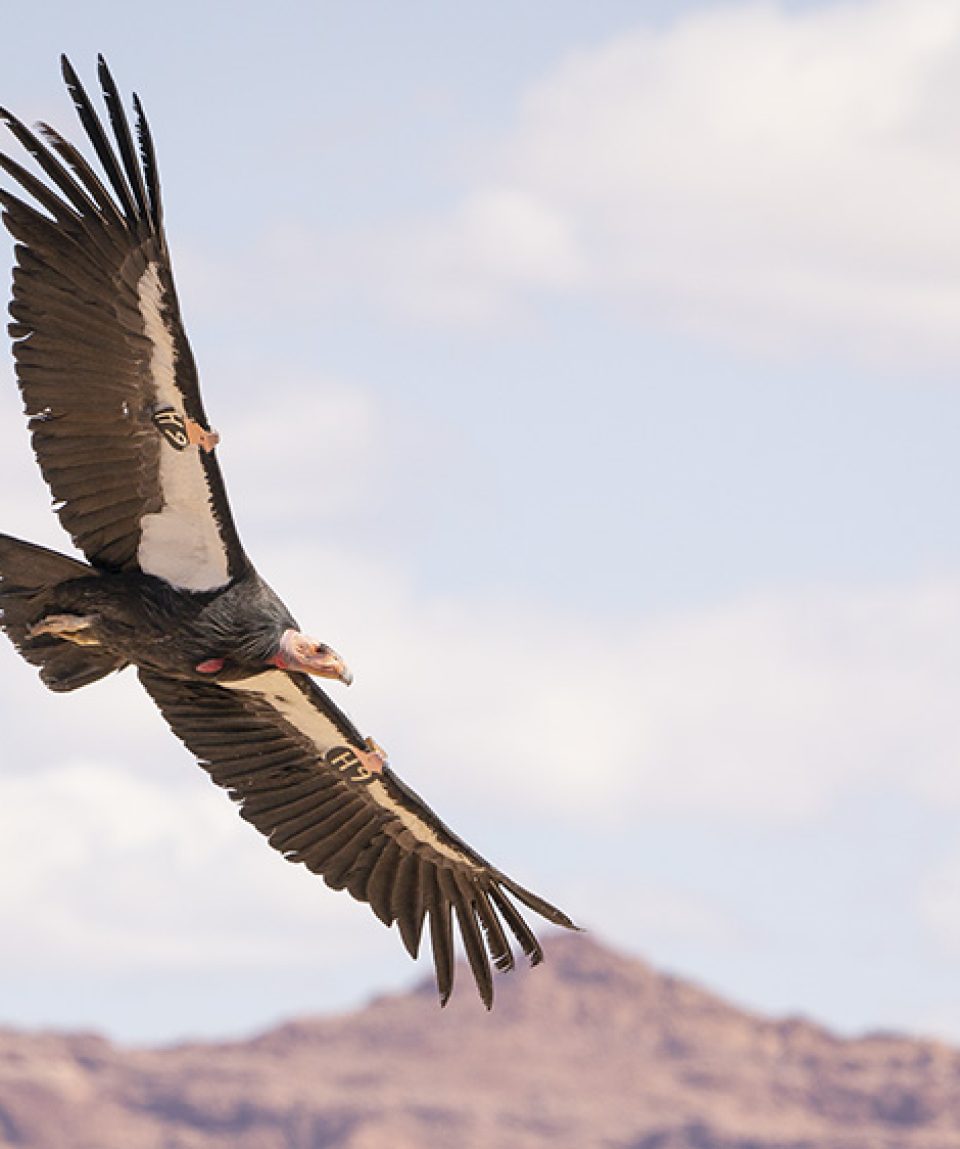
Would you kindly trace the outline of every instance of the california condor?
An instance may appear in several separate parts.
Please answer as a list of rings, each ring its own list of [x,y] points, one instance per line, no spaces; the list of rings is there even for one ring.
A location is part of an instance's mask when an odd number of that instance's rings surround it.
[[[534,965],[542,959],[542,948],[514,902],[563,927],[576,928],[565,914],[496,869],[453,833],[391,769],[381,748],[365,737],[315,682],[314,676],[351,681],[344,662],[328,646],[308,637],[250,563],[235,528],[216,454],[217,438],[204,411],[195,362],[182,324],[166,240],[154,144],[140,102],[134,95],[135,134],[102,56],[98,68],[109,129],[64,56],[63,77],[101,168],[100,174],[70,142],[46,124],[33,131],[4,109],[0,116],[39,169],[39,176],[3,154],[0,167],[27,195],[0,191],[4,223],[16,242],[10,329],[17,375],[36,455],[61,523],[88,562],[0,535],[0,626],[52,691],[72,691],[131,664],[173,730],[273,847],[369,905],[384,924],[396,923],[405,946],[415,958],[427,920],[441,1003],[450,997],[454,969],[453,916],[482,999],[489,1009],[493,999],[493,971],[512,968],[511,934]]]

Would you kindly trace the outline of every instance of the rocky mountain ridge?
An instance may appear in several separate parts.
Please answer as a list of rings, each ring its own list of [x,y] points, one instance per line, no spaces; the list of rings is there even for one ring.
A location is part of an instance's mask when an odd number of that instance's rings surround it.
[[[501,978],[492,1016],[468,995],[464,971],[460,993],[445,1011],[437,1009],[432,987],[376,1000],[355,1013],[290,1022],[249,1040],[147,1049],[121,1048],[98,1036],[0,1031],[0,1146],[28,1149],[541,1149],[831,1149],[960,1149],[960,1051],[937,1042],[886,1034],[846,1040],[802,1019],[772,1020],[742,1010],[681,979],[669,977],[580,935],[548,937],[545,966]]]

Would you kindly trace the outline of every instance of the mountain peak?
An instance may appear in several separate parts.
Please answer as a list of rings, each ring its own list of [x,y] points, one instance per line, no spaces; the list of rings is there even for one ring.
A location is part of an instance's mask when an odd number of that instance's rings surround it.
[[[583,935],[548,935],[544,966],[499,979],[494,1014],[463,992],[440,1011],[431,987],[377,999],[354,1013],[289,1022],[247,1041],[122,1051],[94,1035],[0,1033],[0,1143],[35,1149],[148,1149],[189,1144],[192,1149],[440,1149],[579,1149],[596,1144],[618,1149],[955,1149],[960,1143],[960,1053],[941,1044],[888,1035],[844,1040],[802,1019],[764,1019]]]

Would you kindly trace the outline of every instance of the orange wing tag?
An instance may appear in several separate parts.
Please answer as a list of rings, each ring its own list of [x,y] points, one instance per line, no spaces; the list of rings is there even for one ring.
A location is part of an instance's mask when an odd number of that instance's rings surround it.
[[[219,434],[215,431],[207,431],[202,426],[187,417],[185,421],[186,431],[189,443],[197,445],[205,452],[209,453],[216,447],[220,440]]]

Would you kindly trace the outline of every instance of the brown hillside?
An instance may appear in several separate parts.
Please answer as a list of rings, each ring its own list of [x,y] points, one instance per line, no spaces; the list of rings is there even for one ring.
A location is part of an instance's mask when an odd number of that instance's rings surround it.
[[[887,1035],[847,1041],[807,1022],[766,1020],[731,1006],[710,994],[580,937],[551,937],[544,967],[501,979],[492,1016],[469,997],[464,973],[460,995],[441,1013],[430,989],[382,999],[353,1014],[289,1023],[249,1041],[146,1050],[118,1048],[100,1037],[0,1032],[0,1145],[39,1149],[501,1149],[909,1149],[960,1149],[960,1052],[937,1043]]]

